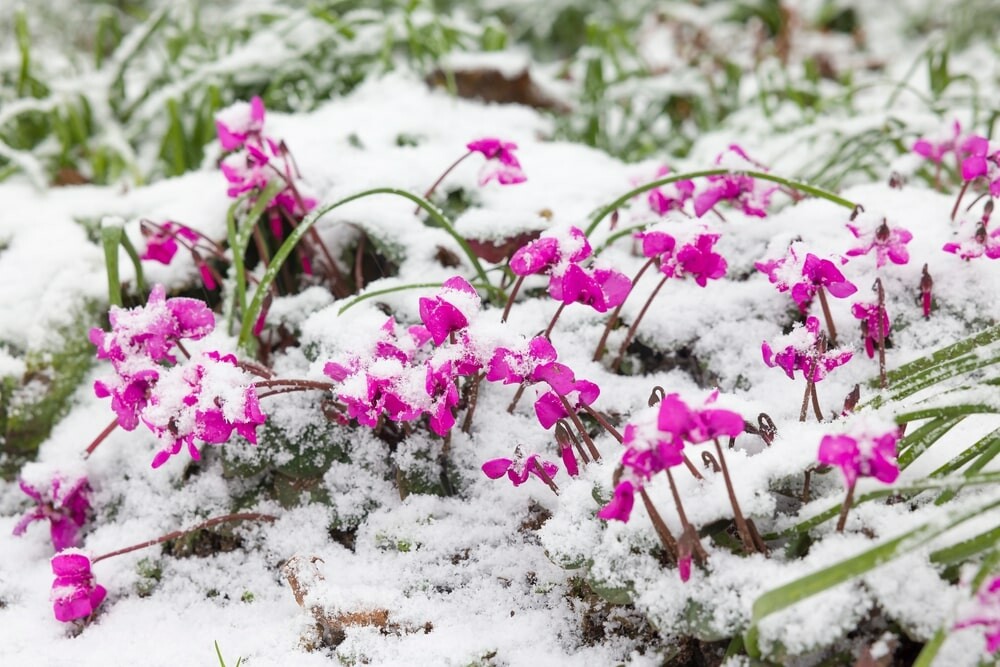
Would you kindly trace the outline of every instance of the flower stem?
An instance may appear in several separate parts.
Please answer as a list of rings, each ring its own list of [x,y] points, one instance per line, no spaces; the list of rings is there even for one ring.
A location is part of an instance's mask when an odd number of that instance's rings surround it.
[[[708,556],[698,536],[697,532],[690,523],[683,508],[682,501],[671,472],[667,467],[666,472],[671,490],[682,526],[682,532],[686,532],[690,530],[690,534],[694,536],[694,553],[697,555],[700,562],[704,562]]]
[[[714,441],[727,491],[733,509],[736,526],[745,550],[750,554],[757,551],[754,541],[738,503],[729,473],[722,447],[717,438]]]
[[[856,481],[848,487],[846,496],[841,510],[835,532],[842,533],[845,527],[849,511],[853,503]]]
[[[566,397],[553,390],[559,398],[570,418],[590,452],[591,458],[595,461],[601,460],[601,456],[592,439],[573,408]]]
[[[552,490],[555,495],[559,495],[558,487],[552,479],[547,473],[542,465],[541,466],[535,458],[532,462],[537,473],[546,485]]]
[[[501,324],[506,322],[513,304],[525,278],[525,276],[519,276],[512,289],[508,297],[501,319]]]
[[[91,443],[84,452],[84,459],[88,458],[93,452],[119,425],[118,419],[116,418],[109,423],[102,431]]]
[[[95,564],[102,560],[142,549],[171,540],[176,539],[197,531],[212,527],[218,524],[235,521],[259,521],[272,522],[278,520],[275,516],[258,513],[250,512],[246,513],[236,513],[213,518],[203,522],[192,528],[185,530],[177,530],[157,538],[150,540],[101,555],[92,559],[90,563]]]
[[[831,347],[836,347],[836,330],[826,295],[826,291],[822,285],[819,285],[817,290],[829,335],[829,343]]]
[[[957,197],[953,208],[951,214],[950,218],[953,223],[955,219],[959,208],[959,207],[964,196],[971,181],[964,181],[961,189]]]
[[[553,316],[548,326],[542,335],[548,339],[558,319],[565,308],[567,304],[566,303],[562,303],[557,310]]]
[[[604,349],[609,335],[611,331],[618,322],[618,317],[624,305],[627,295],[625,300],[615,308],[608,320],[594,354],[593,361],[599,362],[604,353]],[[632,284],[633,288],[649,267],[655,263],[655,258],[651,258],[641,267],[632,280]]]
[[[255,382],[253,386],[257,388],[284,387],[293,387],[297,389],[304,390],[314,389],[327,391],[333,389],[335,385],[329,382],[294,379],[282,379],[266,379]]]
[[[446,169],[428,189],[423,196],[424,200],[429,200],[437,188],[450,173],[466,159],[474,153],[469,151],[457,159],[448,167]],[[414,215],[419,214],[421,207],[417,206],[414,211]]]
[[[681,454],[685,465],[694,477],[699,480],[703,480],[704,477],[697,468],[687,457],[688,456]]]
[[[640,323],[660,290],[670,277],[664,276],[654,289],[647,300],[637,317],[628,330],[624,339],[619,349],[618,354],[611,366],[612,371],[617,372],[621,364],[628,347],[634,337]]]
[[[524,380],[518,387],[512,400],[507,409],[508,413],[513,414],[516,407],[528,384],[528,382]]]
[[[877,278],[875,283],[878,299],[877,321],[878,351],[880,383],[880,387],[884,389],[888,386],[886,370],[885,339],[886,333],[884,330],[885,304],[885,295],[882,283],[881,278]]]
[[[619,431],[609,423],[605,417],[599,412],[595,410],[588,405],[584,405],[583,408],[590,416],[620,443],[623,443],[623,437]]]
[[[470,382],[467,405],[466,414],[461,427],[462,431],[467,434],[471,432],[472,421],[478,401],[479,387],[485,375],[484,373],[477,373],[470,378]]]
[[[644,488],[640,488],[639,493],[656,532],[667,554],[675,561],[678,559],[678,553],[676,541],[648,496]]]

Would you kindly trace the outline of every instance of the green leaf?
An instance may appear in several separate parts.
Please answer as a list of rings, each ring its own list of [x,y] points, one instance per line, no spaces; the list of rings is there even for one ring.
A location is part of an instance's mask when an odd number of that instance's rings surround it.
[[[123,235],[122,220],[111,218],[105,218],[101,226],[101,237],[105,258],[109,295],[109,303],[114,306],[123,307],[121,292],[118,262],[118,253]]]
[[[967,449],[960,457],[969,452],[973,452],[978,455],[975,461],[963,472],[964,476],[969,477],[977,473],[1000,453],[1000,429],[999,427]],[[950,500],[957,494],[962,487],[958,487],[944,491],[935,501],[935,505],[942,505]]]
[[[940,417],[929,422],[904,437],[900,442],[898,458],[899,468],[904,469],[946,433],[963,420],[964,416],[957,417]]]
[[[142,266],[140,258],[134,246],[126,234],[122,233],[120,240],[122,246],[128,255],[133,265],[136,276],[136,288],[140,294],[145,294],[146,288]]]
[[[237,227],[235,220],[236,211],[251,194],[249,193],[242,196],[231,205],[227,213],[227,232],[229,244],[233,255],[232,264],[236,280],[236,297],[229,301],[225,318],[227,331],[231,333],[236,307],[242,313],[246,313],[246,275],[244,261],[245,252],[254,228],[267,206],[284,185],[280,180],[273,180],[257,195],[257,199]]]
[[[973,509],[949,513],[945,519],[928,522],[866,551],[816,572],[797,579],[762,595],[753,604],[751,623],[744,636],[747,652],[751,657],[760,658],[759,635],[759,624],[764,618],[844,582],[866,573],[885,563],[917,549],[947,531],[1000,505],[1000,499],[995,499]]]

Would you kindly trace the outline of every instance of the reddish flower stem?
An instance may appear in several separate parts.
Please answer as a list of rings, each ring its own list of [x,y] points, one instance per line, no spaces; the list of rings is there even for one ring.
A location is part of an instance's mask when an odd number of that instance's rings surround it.
[[[548,339],[558,319],[565,308],[567,304],[562,303],[557,310],[553,316],[548,326],[542,335]]]
[[[609,318],[596,349],[593,359],[595,362],[599,362],[604,353],[607,340],[612,330],[618,321],[618,317],[624,305],[625,300],[616,307]],[[655,257],[648,260],[635,275],[632,281],[633,288],[648,269],[651,266],[655,263],[656,259]]]
[[[609,433],[621,444],[623,441],[623,437],[619,431],[613,427],[601,413],[593,409],[588,405],[582,406],[586,412],[592,417]]]
[[[119,425],[118,419],[116,418],[108,424],[96,438],[91,443],[84,452],[84,459],[88,458],[93,452]]]
[[[257,388],[284,387],[294,387],[303,390],[311,389],[326,390],[331,390],[335,387],[334,383],[319,381],[292,379],[266,379],[255,382],[253,386]]]
[[[618,354],[611,366],[612,371],[617,372],[621,364],[628,347],[634,337],[640,323],[660,290],[670,277],[664,276],[654,289],[647,300],[637,317],[628,330],[622,344],[619,349]]]
[[[600,453],[578,416],[566,397],[553,390],[559,398],[570,418],[590,452],[591,457],[595,462],[601,459]]]
[[[689,532],[694,538],[694,542],[693,549],[700,562],[707,560],[708,555],[704,548],[696,531],[688,520],[682,504],[681,498],[669,467],[665,470],[674,500],[682,526],[682,532]]]
[[[836,330],[835,326],[826,295],[826,291],[822,285],[819,285],[817,291],[829,334],[829,343],[831,347],[836,347]]]
[[[727,490],[728,495],[734,512],[734,517],[738,533],[743,543],[744,549],[749,553],[753,553],[757,551],[754,541],[738,503],[729,473],[722,447],[717,438],[714,441],[719,460],[718,460],[723,476]]]
[[[469,386],[468,403],[465,416],[461,428],[464,433],[468,434],[471,430],[472,422],[478,400],[479,388],[480,384],[485,376],[485,373],[476,373],[470,379],[471,385]]]
[[[952,223],[955,220],[959,207],[964,196],[971,181],[964,181],[961,189],[957,197],[953,208],[950,216]]]
[[[537,460],[533,458],[532,462],[536,471],[545,484],[552,490],[555,495],[559,495],[558,487],[552,479],[546,472],[543,466],[539,464]]]
[[[704,477],[697,468],[687,457],[688,456],[681,454],[685,465],[694,477],[699,480],[703,480]]]
[[[171,540],[179,538],[191,533],[223,523],[242,520],[271,522],[276,521],[278,517],[259,513],[247,512],[249,513],[236,513],[213,518],[203,522],[192,528],[185,530],[177,530],[157,538],[127,547],[92,558],[91,563],[95,564],[102,560],[139,550]]]
[[[461,156],[448,167],[446,169],[428,189],[423,195],[423,199],[430,201],[429,200],[437,188],[450,173],[466,159],[473,154],[473,151],[469,151]],[[418,205],[414,211],[414,215],[418,215],[422,209]]]
[[[877,323],[878,345],[879,375],[880,373],[880,387],[884,389],[888,387],[886,368],[885,343],[885,335],[883,318],[885,313],[885,294],[881,279],[877,278],[875,282],[875,286],[878,298]]]
[[[667,554],[676,562],[678,555],[677,543],[662,518],[649,498],[644,488],[640,488],[639,493],[656,532]]]
[[[513,414],[519,401],[525,390],[528,385],[528,381],[525,381],[520,384],[507,409],[508,413]]]
[[[841,510],[835,532],[842,533],[845,527],[849,511],[853,503],[856,482],[848,487],[846,496]]]
[[[525,276],[519,276],[514,284],[504,309],[501,319],[501,324],[506,322],[513,304],[525,278]]]

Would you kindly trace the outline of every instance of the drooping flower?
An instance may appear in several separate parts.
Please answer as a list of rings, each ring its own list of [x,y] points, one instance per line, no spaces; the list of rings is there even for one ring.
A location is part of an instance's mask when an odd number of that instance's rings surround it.
[[[569,264],[563,274],[550,280],[549,293],[553,298],[565,304],[580,303],[589,306],[599,313],[603,313],[622,304],[631,289],[631,280],[623,274],[613,269],[598,268],[594,269],[585,269],[576,264]]]
[[[987,209],[978,221],[963,218],[960,222],[955,241],[945,244],[942,249],[946,252],[958,255],[962,259],[967,261],[983,256],[993,259],[1000,258],[1000,228],[991,231],[988,227],[990,220],[992,206]]]
[[[555,361],[557,357],[557,352],[548,339],[542,336],[537,336],[529,341],[523,346],[516,349],[511,349],[500,346],[495,348],[488,364],[486,379],[491,382],[499,381],[506,385],[513,384],[519,384],[527,380],[538,381],[536,374],[538,368]]]
[[[486,137],[470,142],[466,148],[471,152],[478,152],[486,158],[487,162],[480,174],[479,185],[484,185],[491,180],[495,180],[502,185],[518,184],[526,181],[526,177],[519,162],[513,152],[517,149],[517,144],[490,137]]]
[[[984,178],[988,181],[990,196],[995,197],[1000,196],[1000,150],[990,144],[989,139],[977,135],[973,135],[965,140],[960,146],[960,150],[966,157],[962,160],[961,171],[964,181],[970,181],[980,178]]]
[[[472,316],[481,307],[481,301],[475,289],[462,277],[456,276],[444,282],[441,292],[433,298],[422,297],[419,301],[419,310],[421,319],[429,332],[435,345],[440,345],[453,333],[461,330],[467,326]]]
[[[909,254],[906,246],[913,238],[909,231],[901,227],[890,227],[884,217],[862,214],[855,218],[853,222],[846,225],[853,235],[861,241],[862,245],[848,250],[846,254],[851,257],[866,255],[874,249],[876,253],[876,267],[881,268],[888,260],[898,265],[906,264],[909,260]]]
[[[977,592],[973,604],[954,625],[953,629],[961,629],[971,627],[982,627],[983,629],[987,652],[994,654],[1000,649],[1000,577],[994,576],[984,582]]]
[[[629,521],[632,510],[634,506],[634,494],[638,489],[631,481],[623,480],[615,487],[612,500],[598,512],[597,516],[604,520],[618,520],[626,523]]]
[[[668,277],[682,279],[691,275],[699,286],[705,287],[708,280],[714,280],[723,277],[727,270],[727,262],[721,254],[714,252],[714,247],[721,235],[708,233],[706,228],[673,230],[673,234],[663,231],[667,227],[659,225],[650,229],[636,233],[635,237],[641,241],[643,256],[656,259],[661,273]]]
[[[67,549],[52,557],[51,562],[52,571],[55,576],[51,591],[51,598],[56,619],[63,622],[70,622],[90,616],[106,597],[106,589],[96,582],[91,570],[91,559],[83,552],[77,549]]]
[[[510,261],[510,268],[516,275],[523,276],[540,273],[564,272],[567,266],[582,261],[591,255],[592,249],[583,231],[576,227],[571,227],[549,230],[536,239],[530,242],[515,252]]]
[[[765,341],[762,345],[762,354],[764,362],[770,367],[781,367],[792,380],[796,370],[800,370],[806,379],[813,382],[819,382],[833,369],[844,364],[852,358],[853,353],[849,351],[829,351],[821,352],[819,348],[819,320],[815,317],[810,316],[804,325],[797,325],[791,332],[776,339],[771,343]]]
[[[771,195],[778,188],[774,186],[764,186],[755,179],[745,174],[737,173],[741,170],[767,170],[761,164],[751,159],[740,146],[733,144],[716,158],[716,164],[731,169],[736,173],[711,176],[707,177],[708,187],[694,197],[694,206],[696,217],[701,217],[716,206],[721,201],[729,201],[747,215],[758,217],[766,217]]]
[[[227,442],[234,430],[254,445],[257,441],[256,430],[266,419],[260,408],[256,392],[249,374],[239,367],[234,355],[221,355],[217,352],[207,352],[191,359],[188,363],[167,369],[153,389],[147,407],[142,411],[141,419],[166,446],[154,456],[152,467],[157,468],[186,447],[193,460],[200,460],[200,453],[197,443],[220,444]]]
[[[735,437],[744,432],[744,420],[739,414],[729,410],[707,407],[700,409],[692,409],[674,392],[665,396],[660,403],[657,424],[660,431],[694,444],[698,444],[726,436]],[[718,392],[714,390],[704,402],[704,406],[710,406],[717,400]]]
[[[50,533],[54,549],[58,552],[77,545],[79,530],[85,522],[90,505],[88,497],[90,489],[86,476],[71,480],[56,474],[46,489],[41,489],[22,480],[18,481],[21,490],[35,502],[36,506],[22,517],[14,527],[13,534],[17,536],[23,535],[30,524],[36,521],[48,520],[50,524]]]
[[[847,433],[835,435],[826,435],[821,440],[818,453],[818,460],[822,463],[839,467],[843,473],[847,487],[853,487],[859,477],[873,477],[885,483],[892,483],[897,479],[899,472],[897,460],[897,444],[900,437],[899,428],[894,424],[882,423],[870,418],[856,421],[853,426]]]
[[[628,423],[624,430],[622,443],[625,448],[621,461],[623,468],[639,481],[648,481],[656,474],[666,469],[684,463],[683,453],[684,441],[678,434],[663,431],[659,429],[655,421],[650,419],[644,420],[640,417],[637,421]]]
[[[887,339],[891,332],[891,323],[884,305],[880,307],[877,302],[869,303],[858,303],[852,304],[852,315],[861,321],[862,334],[867,355],[872,359],[876,349],[880,343]]]
[[[182,238],[191,243],[197,242],[199,238],[198,234],[187,226],[171,221],[167,221],[153,228],[144,225],[142,228],[146,237],[147,246],[140,259],[156,261],[166,265],[170,264],[178,250],[178,237]]]
[[[563,364],[555,362],[539,368],[536,372],[537,379],[545,382],[552,388],[537,398],[534,407],[539,423],[548,431],[558,420],[569,416],[564,400],[569,404],[570,408],[576,411],[592,404],[600,394],[599,386],[587,380],[577,380],[572,370]]]
[[[525,458],[522,448],[518,446],[515,451],[514,459],[504,458],[499,458],[486,461],[482,466],[483,473],[491,479],[498,479],[506,475],[514,486],[520,486],[532,475],[542,478],[539,467],[550,479],[556,475],[559,469],[555,463],[542,460],[538,454],[531,454]]]
[[[961,143],[961,125],[957,120],[953,124],[951,137],[935,138],[922,138],[916,141],[913,146],[913,151],[930,161],[940,165],[945,157],[949,152],[955,152]]]
[[[251,136],[259,136],[262,131],[265,118],[265,109],[262,99],[258,96],[254,96],[249,103],[245,102],[238,102],[219,112],[216,117],[215,123],[219,140],[223,150],[229,151],[241,148]]]

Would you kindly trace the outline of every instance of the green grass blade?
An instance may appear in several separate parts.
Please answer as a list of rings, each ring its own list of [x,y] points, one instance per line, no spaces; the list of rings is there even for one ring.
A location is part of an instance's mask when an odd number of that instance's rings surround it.
[[[965,451],[977,452],[978,456],[975,460],[963,474],[967,477],[974,475],[1000,454],[1000,427],[980,440],[974,445]],[[961,487],[945,490],[934,502],[938,505],[942,505],[952,499],[962,488]]]
[[[136,288],[140,294],[145,294],[146,287],[142,265],[140,258],[133,244],[126,234],[122,233],[120,241],[122,246],[128,255],[134,267],[136,278]]]
[[[937,418],[906,435],[900,442],[898,458],[899,468],[905,469],[941,437],[964,419],[964,415],[956,417],[941,417]]]
[[[114,306],[123,307],[119,274],[118,253],[123,235],[122,219],[108,217],[103,220],[101,226],[101,238],[104,251],[109,294],[109,303]]]
[[[268,183],[264,190],[257,195],[257,199],[238,226],[235,221],[236,211],[250,195],[246,194],[235,201],[227,213],[227,232],[229,244],[233,255],[232,264],[236,281],[236,297],[229,301],[225,318],[227,331],[232,332],[236,307],[242,313],[246,312],[246,275],[244,261],[244,255],[254,228],[267,206],[283,186],[283,182],[275,180]]]

